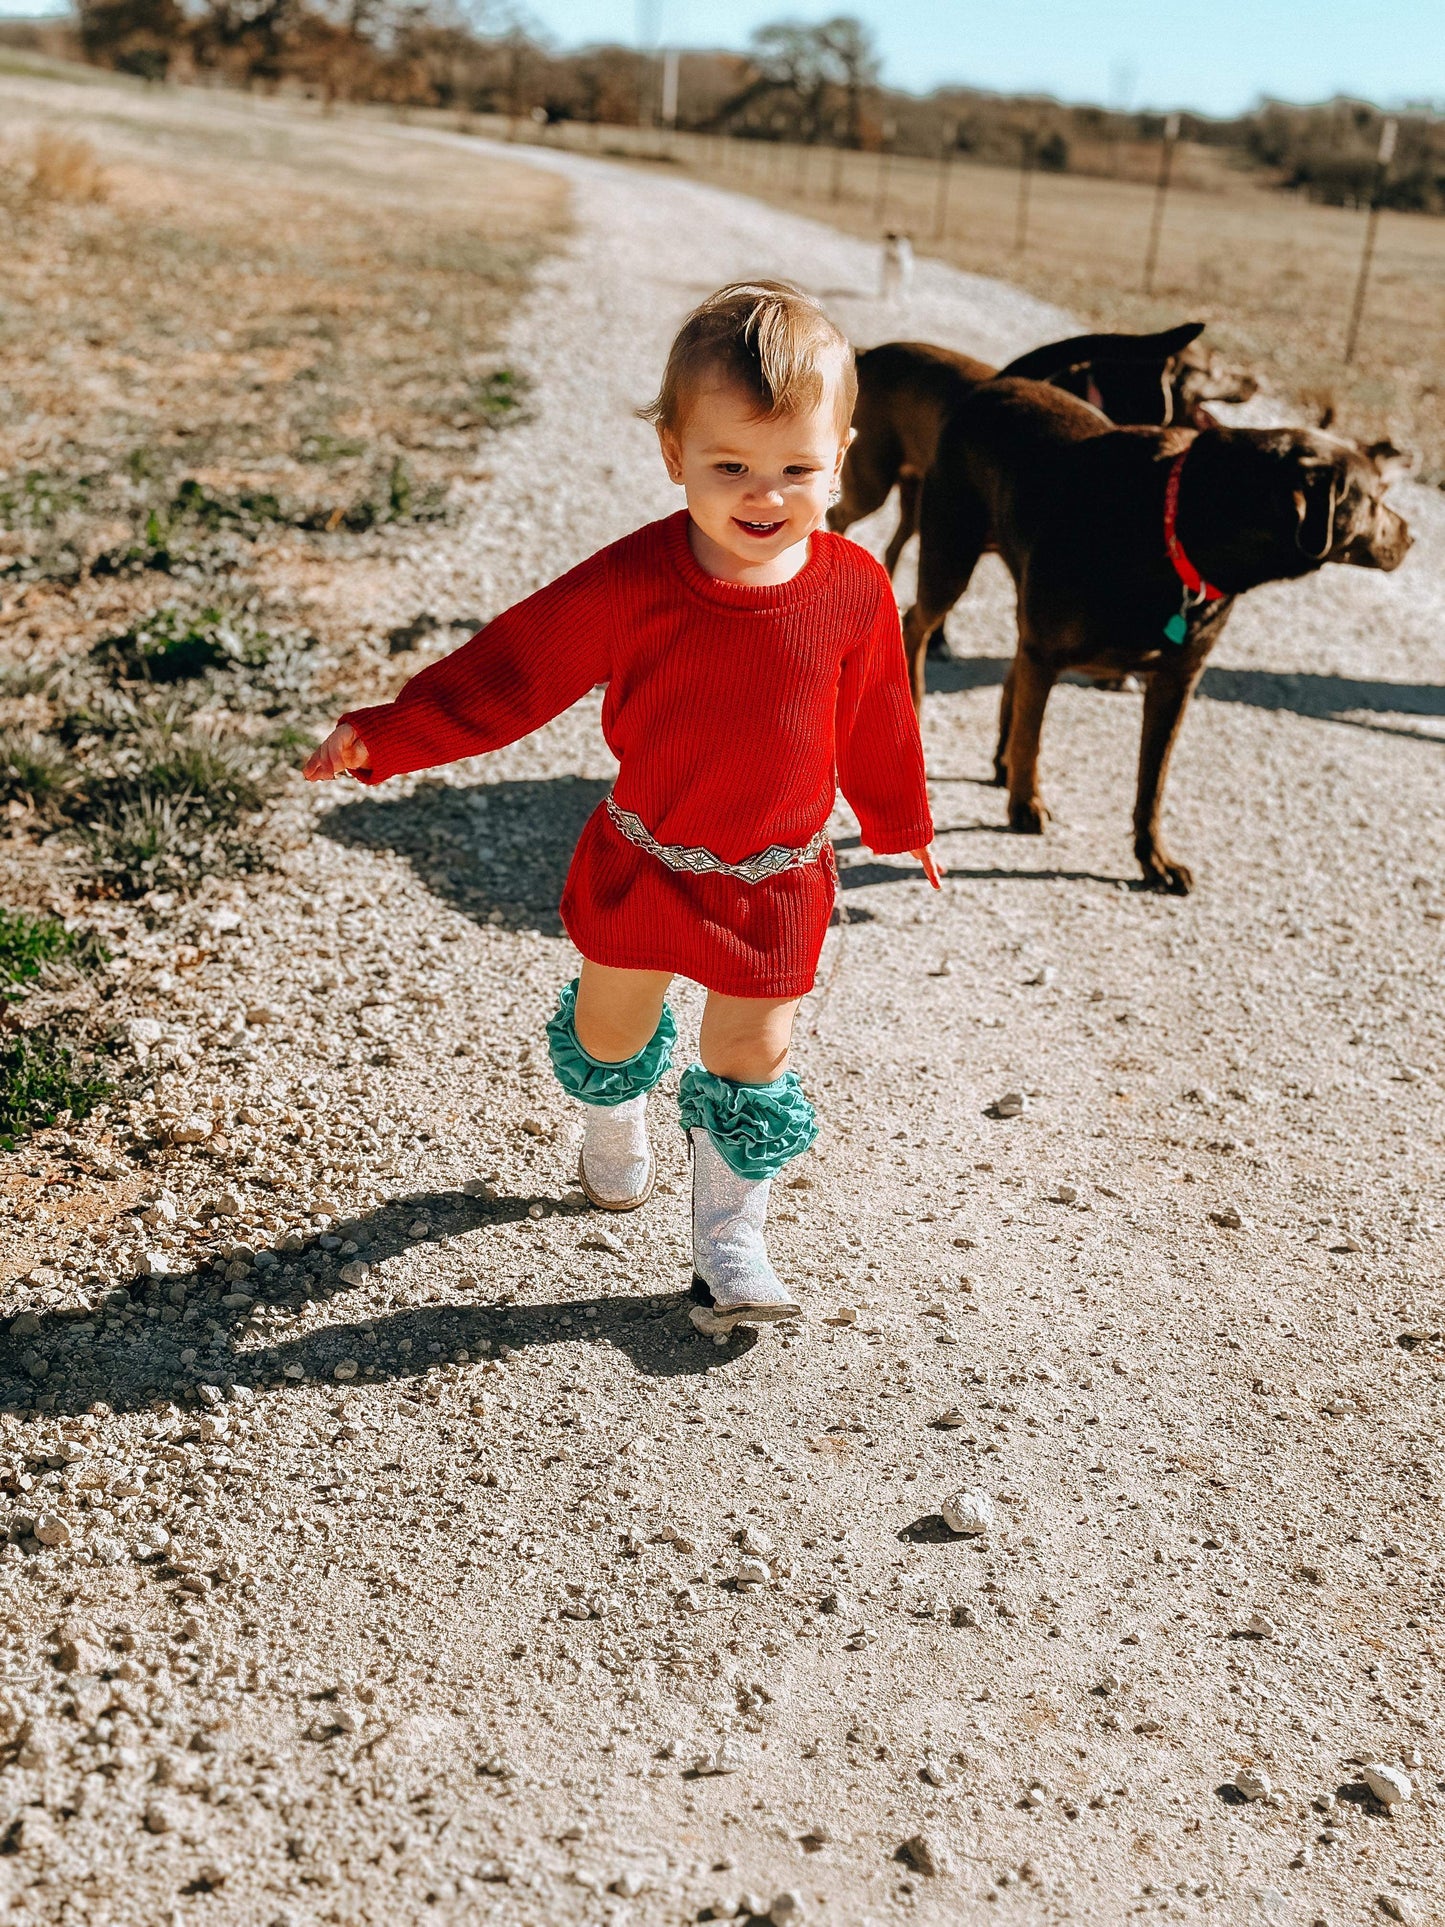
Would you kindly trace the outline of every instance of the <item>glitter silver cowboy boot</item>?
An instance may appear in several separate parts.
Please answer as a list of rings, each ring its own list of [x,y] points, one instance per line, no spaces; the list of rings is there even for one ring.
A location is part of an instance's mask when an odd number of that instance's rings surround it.
[[[590,1203],[607,1210],[626,1211],[638,1208],[652,1195],[656,1168],[646,1129],[646,1100],[668,1068],[676,1038],[675,1020],[664,1002],[654,1035],[641,1050],[625,1060],[610,1062],[592,1057],[582,1048],[575,1033],[577,979],[562,988],[556,1013],[546,1026],[552,1067],[563,1089],[580,1103],[586,1123],[584,1141],[579,1159],[578,1180]]]
[[[648,1136],[646,1121],[647,1091],[620,1103],[604,1107],[581,1102],[586,1121],[585,1136],[579,1159],[578,1180],[590,1203],[610,1211],[629,1211],[642,1206],[652,1194],[655,1182],[655,1163]]]
[[[799,1316],[800,1307],[780,1283],[769,1260],[763,1237],[771,1179],[751,1180],[739,1176],[727,1165],[706,1128],[693,1126],[689,1131],[693,1181],[692,1230],[694,1285],[705,1288],[712,1302],[694,1306],[690,1319],[699,1330],[713,1336],[724,1336],[740,1323],[758,1323]]]

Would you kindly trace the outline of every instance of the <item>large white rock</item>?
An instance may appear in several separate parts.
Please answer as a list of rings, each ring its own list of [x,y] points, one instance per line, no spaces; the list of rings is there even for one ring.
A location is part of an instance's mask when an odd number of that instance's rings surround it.
[[[978,1535],[987,1532],[994,1523],[994,1506],[988,1495],[974,1492],[959,1492],[944,1502],[940,1509],[945,1524],[957,1534]]]
[[[1376,1798],[1387,1806],[1410,1801],[1413,1797],[1413,1785],[1408,1775],[1399,1767],[1387,1763],[1371,1762],[1362,1767],[1362,1777]]]

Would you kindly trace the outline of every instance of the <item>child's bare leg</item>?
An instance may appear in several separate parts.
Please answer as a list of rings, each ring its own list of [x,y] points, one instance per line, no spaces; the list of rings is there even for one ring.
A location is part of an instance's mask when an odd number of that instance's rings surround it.
[[[557,1013],[547,1027],[554,1069],[563,1087],[582,1104],[586,1125],[578,1176],[583,1189],[593,1203],[613,1211],[637,1208],[652,1194],[655,1169],[646,1127],[646,1098],[668,1067],[677,1030],[664,1001],[670,973],[615,969],[584,961],[578,981],[564,988]]]
[[[694,1309],[693,1320],[702,1329],[721,1337],[741,1322],[758,1322],[796,1315],[798,1306],[773,1272],[763,1236],[771,1181],[784,1164],[811,1144],[816,1134],[812,1110],[787,1062],[798,1000],[741,999],[709,993],[702,1026],[700,1063],[685,1072],[678,1096],[693,1155],[693,1267],[709,1302]]]
[[[782,1076],[787,1067],[792,1030],[800,999],[774,1000],[730,997],[709,992],[700,1033],[700,1057],[705,1068],[717,1076],[743,1084],[769,1084]]]
[[[575,1015],[576,1038],[588,1055],[604,1063],[618,1063],[633,1056],[645,1046],[657,1030],[672,973],[612,968],[583,960],[578,980]]]

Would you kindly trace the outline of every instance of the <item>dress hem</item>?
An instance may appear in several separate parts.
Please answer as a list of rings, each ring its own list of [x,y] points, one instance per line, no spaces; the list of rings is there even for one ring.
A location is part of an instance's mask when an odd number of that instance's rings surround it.
[[[774,1001],[806,996],[815,988],[817,973],[816,964],[805,979],[798,977],[759,984],[755,977],[730,981],[712,980],[697,974],[695,958],[675,961],[653,950],[647,956],[615,952],[605,955],[593,954],[604,947],[593,944],[586,950],[569,928],[568,936],[585,960],[605,968],[662,971],[685,978],[716,994],[731,997]]]

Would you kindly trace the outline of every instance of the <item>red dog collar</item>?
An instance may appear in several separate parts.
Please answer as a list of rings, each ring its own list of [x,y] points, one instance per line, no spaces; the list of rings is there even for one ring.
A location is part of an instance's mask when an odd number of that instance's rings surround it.
[[[1222,599],[1225,592],[1204,580],[1185,552],[1177,533],[1178,500],[1183,467],[1189,451],[1187,446],[1172,461],[1166,484],[1164,511],[1164,540],[1172,565],[1191,598],[1196,601],[1210,602]]]
[[[1179,539],[1176,527],[1179,491],[1183,466],[1189,451],[1187,446],[1172,461],[1166,484],[1164,511],[1164,539],[1169,558],[1184,588],[1181,608],[1164,624],[1164,636],[1171,644],[1182,645],[1187,641],[1190,614],[1198,606],[1223,599],[1225,592],[1205,581],[1186,553]]]

